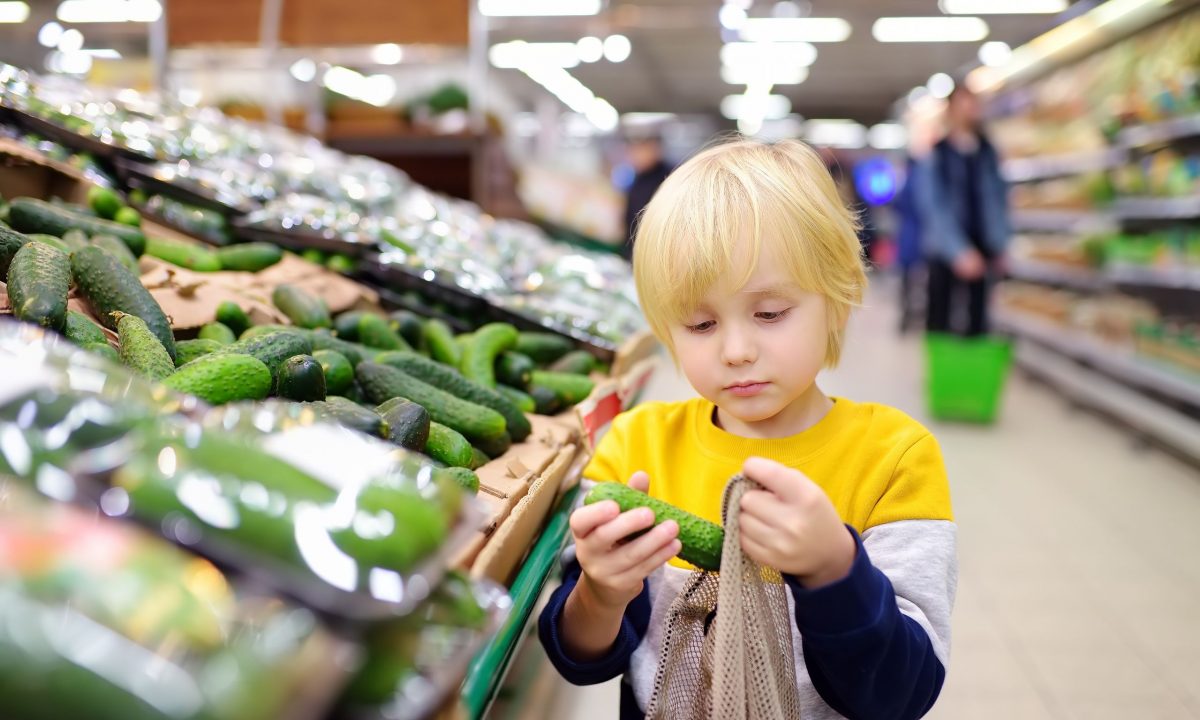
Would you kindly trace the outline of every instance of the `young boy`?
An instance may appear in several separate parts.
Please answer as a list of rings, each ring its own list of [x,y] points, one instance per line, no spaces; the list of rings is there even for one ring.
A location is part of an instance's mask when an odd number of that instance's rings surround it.
[[[751,559],[781,571],[788,589],[797,682],[805,720],[829,718],[919,718],[931,708],[943,684],[948,652],[950,615],[956,581],[955,536],[947,479],[937,442],[926,429],[896,409],[825,396],[814,382],[820,368],[836,365],[849,311],[860,303],[866,283],[854,221],[817,154],[801,143],[741,140],[702,151],[669,177],[643,213],[634,252],[634,273],[642,305],[654,333],[666,345],[701,398],[678,403],[647,403],[615,419],[584,475],[596,481],[621,481],[718,524],[723,487],[739,471],[763,485],[741,501],[742,548]],[[612,501],[581,507],[570,516],[574,545],[566,553],[566,577],[540,617],[539,636],[554,666],[572,684],[592,684],[624,675],[620,718],[642,717],[652,694],[667,610],[692,568],[678,558],[677,525],[669,521],[626,543],[629,535],[652,526],[654,514],[645,508],[622,513]]]

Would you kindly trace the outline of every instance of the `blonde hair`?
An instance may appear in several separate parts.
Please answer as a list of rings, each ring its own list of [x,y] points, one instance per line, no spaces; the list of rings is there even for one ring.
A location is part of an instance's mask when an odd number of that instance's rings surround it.
[[[704,293],[737,263],[734,258],[749,257],[744,275],[735,287],[743,287],[757,265],[766,236],[788,273],[801,289],[825,296],[829,334],[824,364],[833,368],[840,358],[843,327],[852,307],[860,306],[867,283],[854,213],[846,207],[830,174],[820,156],[804,143],[790,140],[772,143],[743,139],[723,143],[701,151],[675,170],[664,182],[639,218],[632,266],[640,301],[654,334],[675,354],[669,328],[682,322],[700,305]],[[738,247],[748,237],[749,247]]]

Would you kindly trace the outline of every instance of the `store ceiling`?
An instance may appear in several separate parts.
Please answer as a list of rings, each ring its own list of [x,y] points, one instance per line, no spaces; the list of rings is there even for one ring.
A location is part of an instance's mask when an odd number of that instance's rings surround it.
[[[600,16],[553,18],[490,18],[489,43],[520,39],[531,42],[574,41],[589,34],[601,37],[620,32],[632,40],[632,55],[622,63],[599,62],[579,65],[569,71],[598,95],[606,99],[621,112],[717,113],[722,96],[742,92],[746,87],[725,84],[720,77],[721,28],[717,17],[720,4],[717,0],[612,0]],[[981,43],[879,43],[871,36],[872,23],[881,16],[938,16],[938,0],[812,0],[810,17],[844,17],[853,28],[845,42],[817,44],[818,56],[805,83],[775,86],[773,92],[788,96],[795,112],[809,118],[847,118],[870,124],[887,118],[895,100],[939,71],[954,74],[975,61]],[[991,30],[986,40],[999,40],[1016,47],[1057,24],[1054,15],[987,15],[985,19]],[[518,77],[505,83],[530,101],[545,92],[514,70],[494,70]],[[750,16],[769,16],[775,0],[755,0]],[[993,0],[999,6],[1007,0]]]

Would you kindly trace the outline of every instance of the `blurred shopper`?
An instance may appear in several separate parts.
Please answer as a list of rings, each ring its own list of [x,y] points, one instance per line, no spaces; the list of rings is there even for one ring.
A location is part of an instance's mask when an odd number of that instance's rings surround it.
[[[988,332],[987,310],[990,280],[1003,271],[1005,253],[1010,237],[1006,184],[1001,176],[997,152],[982,129],[980,102],[967,87],[959,86],[950,95],[946,111],[946,136],[935,147],[927,160],[917,165],[916,197],[920,211],[925,253],[929,261],[927,330],[931,332],[956,332],[970,337]],[[955,321],[965,292],[967,321],[965,327]]]
[[[628,259],[632,259],[632,251],[638,216],[641,211],[650,201],[659,187],[674,168],[664,158],[661,136],[655,134],[630,138],[628,146],[629,161],[635,172],[634,178],[626,193],[625,225],[627,229],[627,239],[622,249],[622,255]]]
[[[893,206],[899,220],[896,236],[897,251],[896,256],[897,267],[900,277],[900,314],[899,331],[903,334],[916,326],[918,308],[916,296],[916,289],[923,262],[921,233],[922,227],[915,189],[918,160],[910,153],[906,160],[905,183],[897,195]]]

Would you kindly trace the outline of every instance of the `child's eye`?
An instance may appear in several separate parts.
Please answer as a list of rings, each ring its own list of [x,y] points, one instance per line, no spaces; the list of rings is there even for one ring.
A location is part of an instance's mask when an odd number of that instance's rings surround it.
[[[788,310],[781,310],[783,311],[771,312],[760,312],[755,314],[756,318],[769,322],[779,320],[787,314]]]
[[[716,323],[710,320],[711,321],[706,321],[696,324],[685,326],[688,331],[697,334],[702,334],[712,329]]]

